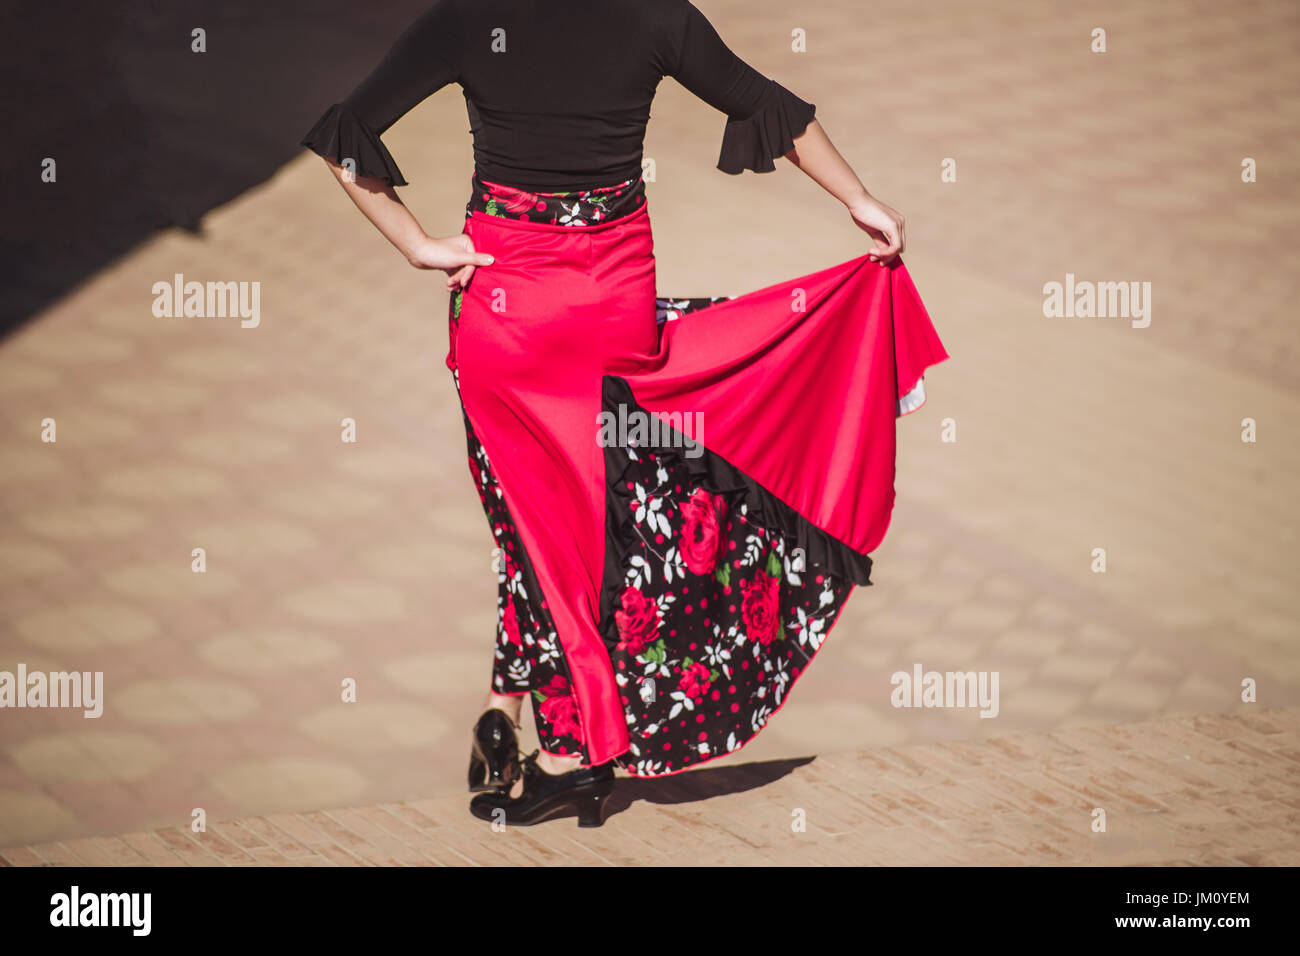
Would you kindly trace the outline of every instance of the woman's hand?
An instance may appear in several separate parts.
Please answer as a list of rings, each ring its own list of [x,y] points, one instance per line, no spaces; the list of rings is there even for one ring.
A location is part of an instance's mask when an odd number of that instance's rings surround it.
[[[325,162],[344,190],[363,213],[379,230],[416,268],[441,270],[448,273],[447,289],[467,286],[476,266],[491,265],[493,256],[475,252],[470,236],[464,234],[445,238],[430,238],[385,178],[352,176],[344,167],[327,158]]]
[[[461,234],[453,237],[439,238],[425,237],[416,243],[408,255],[411,265],[420,269],[437,269],[448,273],[447,286],[449,292],[458,286],[466,288],[477,266],[491,265],[495,259],[489,254],[475,252],[471,238],[467,235]]]
[[[801,170],[847,207],[855,223],[873,237],[875,247],[867,255],[884,266],[902,253],[905,245],[905,223],[900,213],[871,196],[848,164],[835,148],[815,117],[800,135],[793,139],[794,147],[786,156]]]
[[[869,196],[848,207],[855,223],[874,238],[875,247],[868,255],[883,266],[903,252],[905,244],[905,223],[901,213]]]

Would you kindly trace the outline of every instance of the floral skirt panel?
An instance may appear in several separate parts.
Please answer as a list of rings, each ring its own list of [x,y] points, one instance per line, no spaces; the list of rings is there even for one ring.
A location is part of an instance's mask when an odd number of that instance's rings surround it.
[[[905,299],[911,284],[882,280],[897,301],[870,305],[885,321],[863,335],[863,293],[841,290],[858,276],[858,262],[804,278],[824,328],[806,328],[800,315],[772,334],[791,354],[761,358],[780,349],[761,337],[746,345],[742,330],[780,316],[781,289],[763,302],[751,297],[655,297],[643,348],[603,345],[601,326],[580,327],[571,345],[608,352],[597,365],[567,364],[565,349],[550,352],[554,379],[531,368],[530,335],[544,353],[547,333],[568,314],[552,305],[534,307],[553,317],[545,326],[521,327],[539,314],[513,304],[492,315],[495,297],[524,301],[547,284],[499,273],[479,290],[471,327],[461,327],[466,292],[451,295],[449,367],[462,390],[458,345],[473,348],[471,401],[461,393],[471,470],[498,552],[498,611],[491,687],[497,694],[530,694],[541,747],[555,754],[579,754],[585,766],[612,758],[629,773],[646,777],[674,773],[738,750],[763,729],[822,646],[855,586],[870,584],[870,551],[883,533],[892,504],[893,420],[917,394],[923,370],[947,357],[918,303]],[[477,249],[536,270],[536,248],[584,270],[598,269],[599,257],[556,235],[599,235],[646,214],[642,179],[570,193],[528,192],[475,179],[467,213]],[[833,434],[826,440],[748,436],[727,389],[731,354],[755,367],[734,373],[735,393],[762,404],[761,383],[774,371],[755,363],[778,362],[794,388],[811,376],[839,375],[834,391],[846,403],[872,408],[873,432],[847,454]],[[544,404],[551,381],[589,415],[592,451],[545,433],[537,440],[569,469],[551,472],[548,456],[501,438],[480,441],[480,423],[502,436],[498,422],[533,416],[533,432],[549,432],[573,405]],[[565,500],[530,495],[530,486],[552,491],[577,474],[584,489],[564,521]],[[833,407],[817,431],[867,429]],[[840,361],[818,351],[843,328],[839,347],[862,354]],[[488,217],[510,220],[527,232],[487,232]],[[628,282],[643,282],[642,253],[629,256]],[[562,567],[555,557],[571,538],[582,542]],[[664,360],[674,335],[682,341],[676,352],[701,359]],[[513,406],[501,412],[494,400],[507,391]],[[619,260],[620,246],[607,244],[606,260]],[[596,512],[595,528],[572,518]],[[504,490],[495,466],[509,463]],[[583,308],[582,295],[569,293],[575,311]],[[821,505],[828,496],[847,505]]]
[[[690,436],[673,429],[652,446],[640,441],[605,446],[611,543],[607,547],[603,615],[606,637],[630,730],[629,750],[619,763],[632,774],[650,776],[674,772],[738,750],[761,730],[822,645],[856,584],[869,584],[870,558],[855,554],[833,573],[825,550],[810,545],[811,526],[798,530],[803,519],[749,482],[718,456],[704,449],[697,458],[686,457]],[[623,381],[607,381],[605,407],[611,418],[640,411]],[[676,300],[684,316],[705,306]]]

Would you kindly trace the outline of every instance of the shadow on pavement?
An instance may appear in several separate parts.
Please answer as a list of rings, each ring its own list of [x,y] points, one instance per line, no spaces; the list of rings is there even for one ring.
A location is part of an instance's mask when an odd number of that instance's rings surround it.
[[[627,809],[637,801],[663,805],[691,803],[721,796],[745,792],[771,784],[815,760],[815,756],[749,763],[730,767],[694,770],[655,779],[620,777],[609,800],[608,813],[612,816]]]
[[[375,65],[401,30],[427,7],[427,0],[389,0],[377,5],[338,0],[133,0],[110,3],[51,0],[42,3],[6,4],[0,15],[0,36],[5,38],[0,74],[6,91],[0,253],[0,336],[5,334],[161,229],[173,226],[199,233],[203,214],[262,182],[301,151],[298,142],[326,107],[342,98]],[[206,52],[193,51],[192,32],[204,30]],[[46,159],[55,160],[55,181],[42,181]]]

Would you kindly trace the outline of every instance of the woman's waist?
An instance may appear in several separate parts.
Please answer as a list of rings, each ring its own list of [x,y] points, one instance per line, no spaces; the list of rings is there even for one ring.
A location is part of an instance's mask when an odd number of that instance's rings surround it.
[[[481,219],[489,217],[531,225],[561,229],[590,229],[605,226],[645,211],[646,205],[646,186],[644,178],[639,175],[614,184],[557,191],[529,190],[486,179],[476,173],[471,178],[471,195],[466,207],[466,215]]]

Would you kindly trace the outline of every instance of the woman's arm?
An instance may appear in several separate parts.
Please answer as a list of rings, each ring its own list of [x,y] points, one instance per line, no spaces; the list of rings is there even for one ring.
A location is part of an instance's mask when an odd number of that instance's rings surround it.
[[[477,265],[490,265],[494,261],[491,255],[475,252],[470,237],[464,234],[443,238],[433,238],[427,235],[409,209],[402,202],[389,182],[381,177],[351,176],[344,167],[327,158],[325,162],[351,200],[367,218],[414,267],[421,269],[438,269],[448,273],[447,290],[467,286]]]
[[[843,157],[838,153],[815,117],[815,107],[757,71],[728,48],[708,19],[688,0],[679,0],[670,9],[674,18],[666,71],[693,93],[728,116],[718,168],[734,175],[747,168],[762,173],[774,170],[774,158],[782,154],[848,208],[855,223],[874,238],[876,248],[868,254],[883,265],[902,252],[906,240],[902,215],[871,196]]]
[[[869,255],[883,265],[902,253],[905,246],[905,221],[900,213],[871,196],[856,174],[836,149],[817,120],[813,118],[803,133],[793,138],[794,148],[784,156],[824,189],[847,207],[854,222],[874,239],[876,247]]]
[[[428,237],[393,188],[407,183],[380,136],[425,98],[458,79],[463,42],[456,10],[451,0],[434,0],[430,8],[401,34],[378,65],[370,72],[343,102],[330,107],[301,143],[321,155],[353,203],[413,266],[423,269],[439,269],[448,272],[447,289],[467,285],[476,266],[490,264],[493,257],[475,253],[468,235],[439,238]]]

